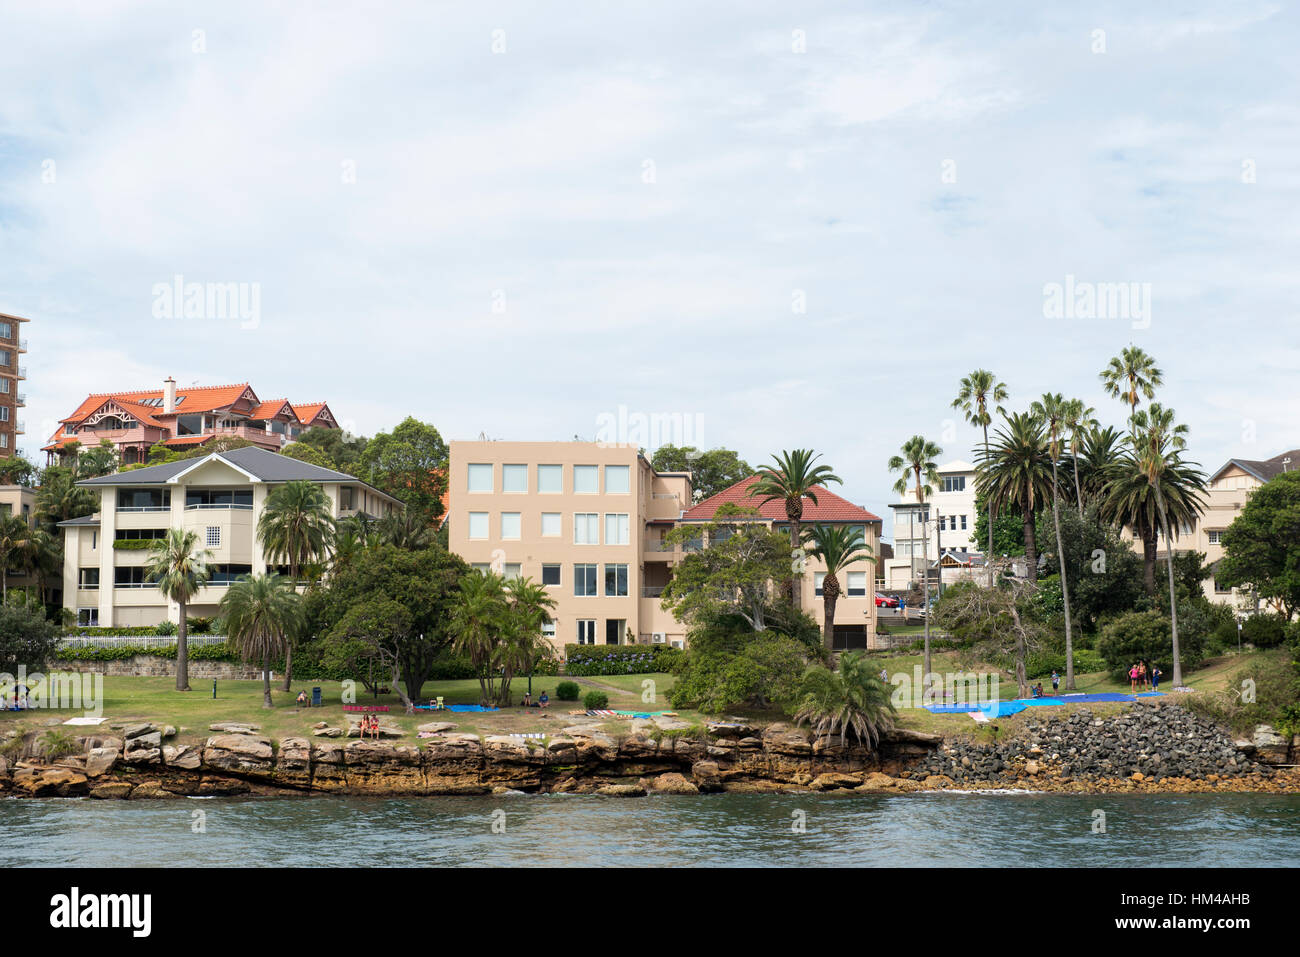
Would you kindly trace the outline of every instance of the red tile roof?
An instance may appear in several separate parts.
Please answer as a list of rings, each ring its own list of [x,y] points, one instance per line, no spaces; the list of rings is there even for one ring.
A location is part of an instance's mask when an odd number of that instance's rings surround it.
[[[271,419],[287,409],[289,414],[296,417],[296,414],[287,399],[266,400],[248,412],[249,418],[257,420]]]
[[[311,403],[300,404],[292,406],[294,413],[304,425],[310,425],[315,418],[326,406],[325,402]]]
[[[733,503],[743,507],[756,508],[760,516],[766,519],[780,521],[787,520],[783,500],[774,499],[762,504],[759,496],[749,497],[749,490],[760,476],[750,476],[719,493],[702,501],[686,511],[682,521],[711,521],[719,507],[725,503]],[[817,505],[805,498],[802,523],[826,522],[831,523],[881,521],[878,516],[819,486],[815,490]]]

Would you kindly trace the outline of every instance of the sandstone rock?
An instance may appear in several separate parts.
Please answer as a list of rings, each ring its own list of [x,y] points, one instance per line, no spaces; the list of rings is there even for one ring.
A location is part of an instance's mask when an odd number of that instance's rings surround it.
[[[344,729],[324,726],[322,722],[322,725],[315,727],[313,731],[313,735],[319,737],[336,738],[344,736]]]
[[[225,722],[210,725],[208,730],[219,732],[226,734],[246,734],[250,735],[255,734],[261,730],[260,726],[255,724],[236,722]]]
[[[155,729],[153,725],[149,723],[138,723],[126,726],[122,730],[122,737],[128,741],[146,734],[152,733]]]
[[[423,733],[428,733],[439,734],[444,732],[453,730],[458,726],[454,723],[442,721],[422,723],[417,727],[417,731]]]
[[[618,797],[642,797],[646,795],[646,789],[638,784],[613,784],[600,787],[595,793],[605,796]]]
[[[722,738],[738,738],[758,736],[762,729],[747,723],[741,722],[725,722],[711,721],[706,724],[706,730],[714,736]]]
[[[198,747],[189,745],[173,746],[162,747],[162,759],[164,764],[171,767],[187,770],[197,770],[202,764],[202,752]]]
[[[837,772],[827,772],[816,776],[809,785],[812,789],[821,791],[845,788],[856,788],[862,784],[861,778],[855,775]]]
[[[15,771],[13,779],[14,790],[28,797],[44,797],[55,796],[64,797],[84,795],[89,791],[87,776],[83,773],[67,768],[24,768]]]
[[[925,789],[930,790],[951,788],[955,782],[950,778],[945,775],[930,775],[923,780],[922,785]]]
[[[162,735],[163,739],[173,737],[178,733],[176,727],[168,725],[163,728]]]
[[[204,746],[202,760],[204,766],[218,770],[256,776],[269,776],[273,770],[273,752],[269,738],[251,733],[237,732],[210,737]]]
[[[405,736],[406,732],[399,727],[389,724],[380,724],[378,728],[379,739],[386,739],[397,738]],[[359,722],[350,722],[346,737],[361,738],[361,727]],[[373,731],[367,733],[366,740],[372,740]]]
[[[660,715],[651,719],[653,724],[660,729],[666,731],[684,731],[691,727],[690,723],[677,718]]]
[[[123,759],[126,763],[134,765],[148,765],[160,763],[162,756],[161,748],[141,748],[129,750],[123,755]]]
[[[1264,763],[1272,765],[1280,765],[1288,763],[1289,739],[1280,734],[1270,725],[1261,724],[1255,728],[1251,741],[1254,746],[1257,759]]]
[[[679,773],[669,772],[650,779],[650,786],[656,793],[671,794],[699,794],[699,788]]]
[[[132,783],[111,781],[95,785],[89,792],[90,798],[107,799],[123,799],[128,798],[134,786]]]
[[[721,776],[718,764],[713,761],[698,761],[692,767],[691,772],[693,781],[701,791],[706,792],[721,790]]]
[[[180,799],[182,795],[169,790],[156,781],[145,781],[137,785],[131,792],[129,796],[130,800],[171,800]]]

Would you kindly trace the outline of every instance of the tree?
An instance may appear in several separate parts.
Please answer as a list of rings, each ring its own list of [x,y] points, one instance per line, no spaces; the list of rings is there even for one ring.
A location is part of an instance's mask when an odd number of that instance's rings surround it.
[[[1095,409],[1086,405],[1082,400],[1076,398],[1066,401],[1062,423],[1069,438],[1070,450],[1073,468],[1074,484],[1078,514],[1081,518],[1084,510],[1083,494],[1079,468],[1080,450],[1090,432],[1100,427],[1094,415]]]
[[[368,442],[361,454],[359,463],[372,485],[402,501],[407,507],[424,516],[427,523],[431,523],[443,514],[442,497],[447,488],[448,447],[435,427],[408,417],[390,433],[381,432]]]
[[[107,438],[101,440],[97,446],[81,452],[76,461],[76,476],[79,481],[111,474],[116,471],[119,465],[119,457],[117,447]]]
[[[0,672],[15,676],[22,664],[30,673],[40,670],[53,656],[59,644],[58,626],[46,619],[43,610],[26,603],[2,603],[0,607]]]
[[[863,561],[875,564],[871,546],[866,545],[854,526],[817,524],[807,534],[810,545],[809,553],[823,562],[826,567],[823,582],[824,621],[823,628],[825,646],[829,649],[833,648],[834,623],[836,604],[841,591],[837,574],[854,563]]]
[[[843,747],[851,736],[868,749],[874,749],[882,735],[893,728],[895,712],[889,688],[875,672],[872,662],[863,652],[846,652],[841,658],[838,671],[833,671],[820,664],[811,665],[805,675],[802,688],[802,700],[794,716],[796,725],[810,723],[817,737],[832,737],[838,733]]]
[[[1066,509],[1060,516],[1061,533],[1058,539],[1052,524],[1046,527],[1046,547],[1063,555],[1068,566],[1078,571],[1071,583],[1071,600],[1072,616],[1084,633],[1094,633],[1104,620],[1133,609],[1143,597],[1141,558],[1125,544],[1114,527],[1102,518],[1100,507],[1094,504],[1087,507],[1082,517]]]
[[[1060,524],[1058,466],[1062,451],[1062,442],[1065,434],[1067,418],[1073,410],[1071,404],[1066,401],[1060,393],[1047,393],[1031,404],[1031,411],[1043,424],[1047,438],[1052,471],[1052,507],[1054,527],[1057,541],[1061,539]],[[1073,644],[1069,589],[1064,551],[1058,548],[1057,552],[1060,581],[1064,605],[1064,619],[1066,666],[1066,691],[1075,691],[1073,663]]]
[[[988,427],[993,420],[988,406],[992,403],[999,414],[1006,414],[1001,404],[1007,400],[1009,394],[1005,385],[999,381],[992,372],[982,369],[977,369],[961,380],[958,393],[950,407],[963,411],[966,421],[982,430],[985,456],[989,451]],[[992,561],[995,554],[993,532],[994,517],[991,502],[987,509],[987,541],[986,564],[989,570],[989,584],[992,585]]]
[[[1024,542],[1022,517],[1014,507],[1008,506],[995,514],[992,526],[992,555],[988,558],[995,560],[1002,557],[1023,555],[1025,546]],[[988,539],[990,531],[986,515],[992,510],[988,505],[989,497],[982,492],[976,491],[976,515],[973,536],[976,541]]]
[[[290,583],[297,588],[302,569],[313,560],[324,559],[331,550],[336,529],[328,496],[321,487],[310,481],[299,480],[287,482],[273,491],[267,498],[257,526],[257,534],[266,558],[273,563],[285,562],[288,566]],[[282,691],[290,691],[292,677],[293,633],[286,634],[284,681]]]
[[[1158,537],[1163,525],[1162,506],[1174,528],[1192,524],[1203,509],[1204,476],[1175,454],[1157,473],[1159,493],[1149,478],[1140,456],[1127,448],[1116,462],[1100,503],[1102,518],[1120,528],[1130,528],[1143,543],[1143,576],[1144,588],[1148,595],[1155,595],[1155,572],[1158,548]]]
[[[52,529],[60,522],[93,514],[99,506],[99,496],[91,489],[78,486],[75,472],[69,468],[58,466],[50,466],[43,471],[36,497],[36,512],[38,519]]]
[[[0,600],[8,599],[7,584],[9,572],[14,565],[22,561],[33,545],[33,529],[20,517],[10,514],[0,515]]]
[[[289,637],[301,626],[301,600],[292,581],[275,574],[260,574],[244,578],[230,585],[220,603],[220,614],[225,619],[228,639],[245,662],[261,660],[265,709],[273,708],[270,680],[270,661],[289,652]]]
[[[516,577],[507,580],[504,588],[506,625],[497,654],[501,675],[499,702],[507,706],[511,700],[510,685],[514,676],[532,672],[538,662],[552,654],[553,650],[543,631],[543,626],[551,622],[556,603],[546,587],[526,577]]]
[[[790,583],[791,603],[798,609],[801,605],[801,585],[803,572],[801,522],[804,498],[817,505],[816,489],[831,483],[842,484],[842,480],[828,466],[815,464],[820,455],[804,448],[791,451],[783,451],[780,456],[773,456],[773,464],[760,467],[757,481],[750,486],[749,495],[760,499],[761,503],[776,500],[782,500],[790,528],[790,556],[795,574]]]
[[[145,569],[146,579],[155,582],[166,598],[177,603],[179,610],[177,642],[176,691],[189,691],[188,672],[188,634],[187,605],[210,576],[208,564],[212,554],[209,550],[198,551],[198,536],[196,531],[169,527],[164,537],[152,543]]]
[[[452,611],[449,628],[454,652],[468,658],[480,684],[480,704],[486,708],[497,701],[496,676],[494,664],[498,636],[505,626],[505,600],[504,579],[495,573],[475,570],[461,580],[458,596]]]
[[[1223,534],[1222,540],[1225,553],[1218,565],[1215,577],[1220,585],[1228,587],[1251,587],[1258,596],[1274,605],[1290,621],[1300,610],[1300,472],[1283,472],[1253,491],[1240,513]]]
[[[1006,426],[997,430],[994,445],[986,455],[981,456],[976,477],[977,493],[989,496],[996,513],[1011,508],[1021,516],[1024,551],[1030,580],[1036,580],[1038,559],[1035,524],[1036,513],[1052,493],[1052,464],[1044,435],[1043,425],[1036,416],[1026,413],[1015,413],[1006,417]]]
[[[1000,651],[1010,650],[1013,657],[1018,694],[1022,698],[1028,696],[1027,659],[1029,651],[1041,641],[1041,631],[1033,619],[1022,611],[1022,603],[1031,602],[1039,590],[1037,583],[1005,576],[1011,564],[998,559],[994,564],[997,584],[992,588],[980,588],[961,583],[947,590],[935,609],[935,619],[939,625],[955,634],[964,634],[991,643]]]
[[[1130,420],[1132,435],[1136,439],[1137,429],[1133,421],[1140,399],[1144,396],[1149,400],[1154,397],[1154,390],[1163,384],[1162,373],[1151,356],[1138,347],[1131,346],[1122,350],[1121,355],[1111,359],[1108,365],[1099,375],[1108,396],[1122,400],[1130,406]]]
[[[923,505],[933,493],[933,485],[939,481],[936,458],[943,453],[940,448],[920,435],[914,435],[901,448],[902,455],[892,456],[888,463],[888,471],[901,473],[894,486],[894,490],[904,497],[913,485],[917,503]],[[929,582],[931,577],[928,556],[928,508],[922,516],[923,576],[923,598],[926,612],[924,620],[924,670],[927,675],[931,671]]]
[[[374,524],[374,533],[379,541],[405,549],[416,550],[427,548],[434,543],[435,531],[428,523],[426,517],[417,511],[409,509],[401,509],[390,513]]]
[[[1111,426],[1103,428],[1098,426],[1085,431],[1081,438],[1081,454],[1075,457],[1076,473],[1076,485],[1086,503],[1098,502],[1106,495],[1107,487],[1114,476],[1126,439],[1125,434]]]
[[[792,705],[798,697],[803,676],[812,650],[797,638],[773,628],[756,633],[739,617],[725,614],[696,621],[689,632],[688,647],[670,693],[671,704],[676,708],[692,707],[709,714],[725,713],[742,706],[761,708]],[[815,635],[812,643],[820,645],[820,635]]]
[[[327,469],[338,470],[328,455],[316,446],[304,444],[300,441],[295,441],[284,448],[281,454],[293,459]]]
[[[738,482],[754,474],[754,469],[739,457],[735,451],[721,448],[701,451],[693,446],[678,447],[664,444],[656,450],[651,460],[652,467],[659,472],[674,472],[689,471],[692,475],[693,498],[697,502],[723,491]]]
[[[367,438],[350,435],[341,429],[316,426],[306,430],[293,442],[286,446],[284,454],[315,464],[320,464],[316,457],[310,455],[306,450],[310,449],[325,460],[324,466],[348,474],[357,475],[361,470],[361,458],[368,444]]]
[[[36,467],[22,455],[15,454],[4,458],[0,458],[0,485],[31,487],[34,483],[37,472]]]

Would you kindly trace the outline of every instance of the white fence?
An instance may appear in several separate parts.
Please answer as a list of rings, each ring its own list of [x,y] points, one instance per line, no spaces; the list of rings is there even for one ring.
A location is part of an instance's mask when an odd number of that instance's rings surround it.
[[[76,636],[60,638],[60,645],[64,647],[79,648],[93,647],[102,648],[126,647],[163,648],[174,647],[177,643],[177,636],[157,636],[142,635],[138,636]],[[187,637],[187,645],[191,647],[220,644],[227,641],[225,636],[193,635]]]

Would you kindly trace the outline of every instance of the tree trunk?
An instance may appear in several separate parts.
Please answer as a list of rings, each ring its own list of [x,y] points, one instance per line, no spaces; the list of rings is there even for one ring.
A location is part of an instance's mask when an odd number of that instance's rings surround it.
[[[922,513],[923,576],[924,648],[924,658],[923,683],[928,679],[931,669],[930,618],[928,552],[928,524],[926,520],[926,512],[923,508]],[[918,471],[918,479],[917,494],[918,500],[924,507],[924,500],[921,493]]]
[[[1176,604],[1176,592],[1173,566],[1172,541],[1169,532],[1168,518],[1162,499],[1157,488],[1159,502],[1166,543],[1170,600],[1173,674],[1172,678],[1174,689],[1183,685],[1182,677],[1179,644]]]
[[[1157,544],[1155,531],[1142,530],[1143,538],[1144,588],[1148,595],[1154,596],[1155,588],[1155,571],[1157,560]]]
[[[1024,513],[1022,518],[1026,560],[1028,566],[1027,573],[1030,581],[1037,581],[1038,554],[1037,550],[1034,517],[1033,511],[1029,510]]]
[[[824,623],[823,628],[824,642],[828,651],[833,650],[833,641],[834,633],[833,628],[837,598],[824,594]],[[823,586],[825,592],[826,581]]]
[[[802,549],[800,532],[802,524],[798,518],[792,518],[790,528],[792,553],[791,557],[798,570],[792,578],[790,583],[791,601],[795,609],[801,609],[801,597],[803,573]]]
[[[1028,697],[1027,669],[1026,663],[1027,657],[1027,644],[1023,627],[1016,604],[1016,597],[1014,593],[1011,595],[1010,610],[1016,630],[1015,653],[1015,665],[1018,697],[1023,698]]]
[[[1083,503],[1078,468],[1078,457],[1076,451],[1073,456],[1073,466],[1076,495],[1079,517],[1083,518]]]
[[[1060,530],[1057,478],[1057,468],[1054,462],[1053,467],[1053,516],[1058,557],[1058,565],[1062,590],[1065,618],[1066,691],[1075,691],[1071,617],[1065,559]]]
[[[994,580],[993,558],[994,540],[994,523],[992,497],[990,494],[987,498],[988,544],[985,560],[988,571],[988,586],[993,588]],[[989,447],[987,425],[983,425],[984,450],[986,454],[986,468],[988,463]]]
[[[179,615],[177,649],[176,684],[176,691],[191,691],[188,680],[188,646],[187,603],[183,601],[178,601]]]
[[[285,667],[282,691],[287,692],[291,691],[293,635],[285,634]],[[296,586],[298,571],[295,563],[291,563],[290,568],[291,583],[296,593]]]
[[[264,696],[263,705],[263,709],[273,709],[273,704],[270,681],[269,660],[265,654],[262,659],[263,681],[263,692]]]

